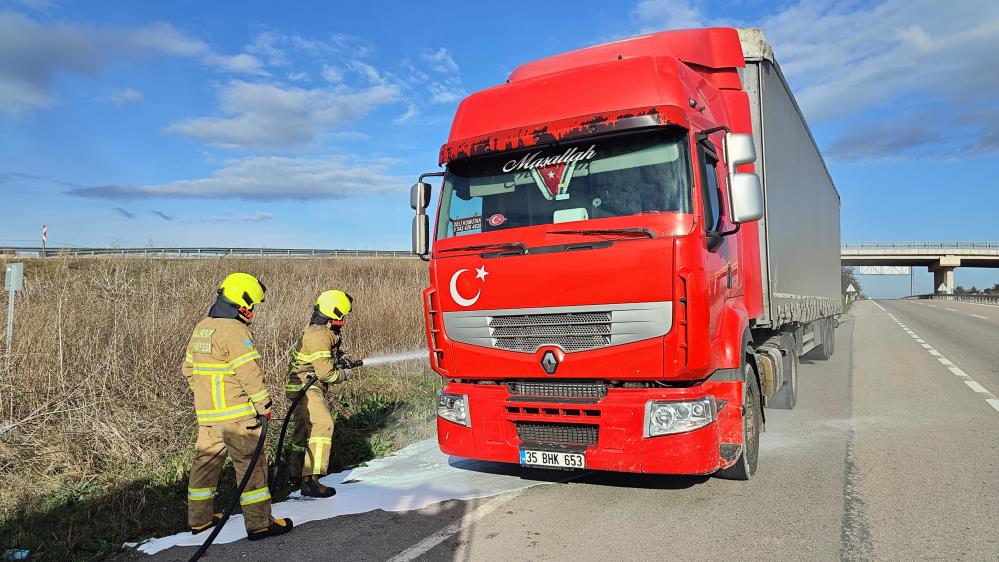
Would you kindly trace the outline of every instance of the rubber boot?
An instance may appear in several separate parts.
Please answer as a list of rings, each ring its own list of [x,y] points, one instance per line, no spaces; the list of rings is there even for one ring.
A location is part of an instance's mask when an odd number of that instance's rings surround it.
[[[301,495],[305,497],[322,498],[326,498],[334,496],[336,492],[335,488],[326,486],[320,483],[318,477],[313,475],[302,477]]]
[[[286,518],[280,519],[273,519],[268,527],[263,529],[259,529],[248,533],[247,537],[249,541],[256,541],[265,539],[271,537],[283,535],[291,531],[294,525],[291,519]]]
[[[190,532],[194,535],[198,534],[206,530],[210,529],[214,527],[222,520],[223,514],[221,513],[214,513],[211,518],[208,522],[201,525],[195,526],[190,527]]]

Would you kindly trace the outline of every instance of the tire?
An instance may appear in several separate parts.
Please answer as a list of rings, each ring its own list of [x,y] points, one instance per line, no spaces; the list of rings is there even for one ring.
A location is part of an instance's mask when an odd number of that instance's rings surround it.
[[[816,347],[814,352],[814,356],[822,360],[828,360],[832,356],[834,344],[833,342],[834,332],[833,326],[831,321],[827,319],[820,320],[821,326],[820,331],[822,344]]]
[[[759,451],[759,438],[762,425],[762,413],[760,393],[755,370],[750,363],[746,362],[744,373],[743,399],[744,403],[742,430],[743,436],[743,447],[738,459],[732,466],[716,471],[715,476],[724,479],[745,481],[751,479],[757,468]]]
[[[789,375],[787,379],[781,387],[767,402],[769,408],[782,409],[790,410],[794,408],[796,404],[797,392],[797,381],[800,359],[795,353],[790,352],[784,357],[783,366],[788,369]]]

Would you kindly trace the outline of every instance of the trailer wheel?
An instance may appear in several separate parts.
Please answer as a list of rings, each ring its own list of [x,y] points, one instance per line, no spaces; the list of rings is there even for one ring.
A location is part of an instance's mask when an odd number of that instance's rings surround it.
[[[786,378],[783,384],[780,388],[768,401],[768,407],[778,409],[792,409],[796,406],[797,390],[797,380],[800,358],[792,352],[788,352],[788,354],[783,357],[782,366],[786,371]]]
[[[719,478],[744,481],[750,479],[757,469],[759,449],[759,438],[763,421],[762,416],[761,400],[755,370],[750,362],[746,362],[744,369],[743,402],[744,403],[742,424],[743,444],[742,451],[737,461],[729,467],[719,470],[714,474]]]
[[[822,360],[827,360],[831,358],[834,350],[834,324],[828,319],[823,319],[819,321],[821,326],[821,344],[815,348],[815,356]]]

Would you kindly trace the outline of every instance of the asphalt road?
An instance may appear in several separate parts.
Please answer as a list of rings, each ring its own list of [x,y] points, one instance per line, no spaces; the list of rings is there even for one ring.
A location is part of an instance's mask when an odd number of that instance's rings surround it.
[[[798,405],[793,411],[768,410],[758,472],[749,483],[706,478],[645,476],[587,472],[568,474],[569,480],[475,501],[452,501],[405,513],[374,512],[309,523],[286,536],[254,544],[243,541],[213,547],[205,560],[649,560],[768,559],[791,560],[999,560],[999,401],[989,402],[999,390],[999,309],[958,303],[891,301],[858,303],[837,331],[837,352],[830,361],[802,361]],[[150,559],[185,561],[192,548],[171,548]]]

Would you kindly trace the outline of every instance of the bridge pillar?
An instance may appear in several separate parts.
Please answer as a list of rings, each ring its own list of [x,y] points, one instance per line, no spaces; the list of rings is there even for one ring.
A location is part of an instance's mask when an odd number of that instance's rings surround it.
[[[940,256],[939,260],[936,264],[929,266],[928,270],[934,272],[934,293],[941,293],[939,289],[942,284],[945,287],[944,294],[953,294],[955,285],[954,282],[954,270],[961,265],[961,257],[950,255]]]

